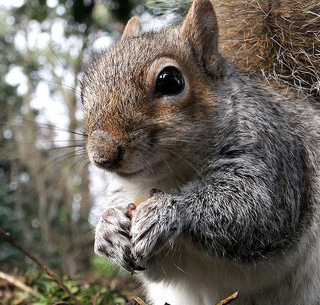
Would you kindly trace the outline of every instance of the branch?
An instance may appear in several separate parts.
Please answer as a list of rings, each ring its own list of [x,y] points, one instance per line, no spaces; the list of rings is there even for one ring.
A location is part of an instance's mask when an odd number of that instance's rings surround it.
[[[78,300],[71,292],[68,288],[62,281],[49,267],[39,260],[39,259],[29,252],[24,248],[10,236],[10,234],[4,231],[0,228],[0,235],[2,235],[6,240],[32,260],[41,268],[59,285],[70,297],[74,302],[77,305],[81,305],[81,304]]]
[[[6,281],[12,285],[13,285],[30,294],[31,294],[36,297],[39,297],[39,295],[30,287],[26,285],[21,281],[14,277],[1,271],[0,272],[0,278]]]

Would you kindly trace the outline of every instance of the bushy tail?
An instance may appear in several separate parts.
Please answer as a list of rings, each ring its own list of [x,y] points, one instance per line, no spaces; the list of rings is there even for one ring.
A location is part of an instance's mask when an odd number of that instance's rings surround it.
[[[279,83],[284,83],[307,95],[313,95],[320,96],[320,1],[294,0],[289,1],[273,0],[242,0],[236,1],[226,0],[217,5],[217,13],[220,23],[221,46],[224,54],[228,57],[242,70],[250,74],[259,74],[263,73],[266,77]]]

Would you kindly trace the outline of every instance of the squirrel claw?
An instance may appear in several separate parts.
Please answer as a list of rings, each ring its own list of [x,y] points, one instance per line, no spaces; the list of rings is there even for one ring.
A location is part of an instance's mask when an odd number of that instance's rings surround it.
[[[151,197],[156,194],[162,193],[162,191],[156,188],[154,188],[150,190],[149,193],[150,197]]]
[[[123,266],[127,271],[131,273],[131,275],[133,275],[140,271],[144,271],[145,269],[145,268],[139,265],[132,261],[129,262],[129,263],[124,266]]]

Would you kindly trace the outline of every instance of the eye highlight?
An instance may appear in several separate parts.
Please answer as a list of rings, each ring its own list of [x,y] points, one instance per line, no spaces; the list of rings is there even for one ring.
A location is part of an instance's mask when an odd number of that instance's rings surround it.
[[[168,66],[163,69],[159,74],[156,81],[155,90],[155,94],[157,98],[168,95],[176,95],[183,91],[185,87],[185,81],[181,72],[179,69],[173,66]]]

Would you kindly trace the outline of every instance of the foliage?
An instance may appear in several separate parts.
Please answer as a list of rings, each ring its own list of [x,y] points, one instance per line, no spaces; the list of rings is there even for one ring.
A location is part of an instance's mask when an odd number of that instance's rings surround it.
[[[75,280],[64,278],[64,282],[71,291],[77,298],[78,300],[84,304],[89,304],[94,296],[97,296],[96,304],[123,304],[126,302],[125,298],[120,296],[120,294],[115,291],[105,288],[100,285],[95,283],[85,284],[83,285],[79,280]],[[61,301],[69,302],[70,300],[64,291],[63,291],[53,283],[51,279],[46,277],[47,276],[42,276],[33,284],[37,286],[38,291],[41,295],[40,300],[34,301],[34,305],[45,305],[55,303]]]
[[[120,267],[105,259],[97,256],[93,256],[91,259],[92,270],[95,271],[95,272],[105,276],[105,277],[110,278],[117,276],[120,271]]]
[[[34,269],[29,269],[25,275],[14,275],[29,287],[33,289],[37,296],[35,296],[27,292],[13,286],[9,287],[8,286],[0,285],[0,304],[5,305],[19,305],[27,305],[31,304],[36,305],[63,304],[73,304],[68,295],[50,278],[46,274],[41,274]],[[124,285],[128,286],[132,285],[131,281],[123,278],[117,281],[113,278],[109,278],[109,282],[101,281],[101,278],[91,274],[85,279],[79,280],[64,275],[62,278],[66,285],[77,298],[81,304],[104,304],[126,304],[131,297],[131,294],[124,290]]]

